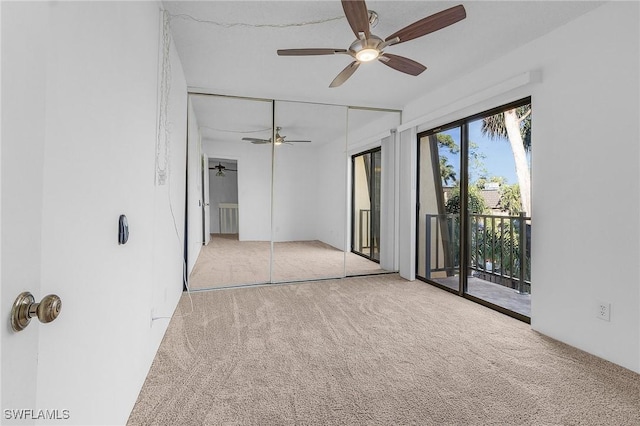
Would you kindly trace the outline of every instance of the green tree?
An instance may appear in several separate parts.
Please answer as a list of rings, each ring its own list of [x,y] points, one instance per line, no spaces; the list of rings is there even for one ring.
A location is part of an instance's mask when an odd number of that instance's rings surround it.
[[[501,185],[500,190],[499,189],[500,194],[499,205],[502,211],[510,212],[509,213],[510,216],[515,216],[520,213],[522,204],[520,194],[520,189],[518,184],[514,184],[512,185]]]
[[[486,157],[485,154],[478,150],[479,146],[474,142],[470,140],[469,147],[469,177],[471,181],[475,175],[486,175],[487,171],[483,161]],[[443,133],[436,134],[439,150],[444,148],[448,149],[449,153],[454,155],[459,154],[460,148],[451,135]],[[448,185],[450,179],[455,183],[457,179],[453,166],[448,163],[448,159],[444,156],[440,156],[440,173],[444,183]],[[448,176],[448,180],[444,178]]]
[[[507,139],[510,143],[513,154],[520,189],[521,199],[521,211],[531,214],[530,175],[526,154],[531,148],[531,104],[510,109],[501,113],[490,116],[483,119],[481,130],[483,134],[489,136],[492,140],[501,139]]]
[[[460,149],[457,143],[453,139],[450,135],[442,133],[437,133],[437,139],[439,148],[444,148],[444,147],[448,148],[451,154],[455,154],[459,153]]]
[[[501,176],[492,176],[492,177],[488,179],[484,176],[482,176],[473,184],[479,189],[483,189],[485,188],[487,183],[497,183],[501,186],[505,185],[507,182],[506,178],[505,178]]]
[[[440,156],[439,159],[440,176],[444,185],[448,185],[450,180],[455,184],[457,179],[454,166],[448,162],[448,158],[444,156]],[[459,153],[460,148],[450,135],[439,133],[436,135],[438,143],[438,151],[443,148],[448,149],[451,154],[455,154]]]
[[[469,181],[473,181],[476,176],[486,176],[488,173],[484,163],[486,156],[482,151],[479,151],[479,145],[473,141],[469,141],[468,166]]]
[[[455,183],[456,181],[456,174],[453,165],[449,164],[447,157],[440,157],[440,173],[442,180],[445,185],[448,185],[450,179]]]
[[[488,210],[484,199],[478,188],[471,184],[468,188],[469,196],[468,209],[471,213],[480,214],[486,213]],[[458,184],[456,187],[452,189],[446,203],[446,212],[452,214],[460,214],[460,188]]]

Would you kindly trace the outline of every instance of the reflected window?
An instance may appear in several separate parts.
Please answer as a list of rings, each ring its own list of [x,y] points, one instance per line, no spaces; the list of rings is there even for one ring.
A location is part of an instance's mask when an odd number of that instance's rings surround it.
[[[381,181],[381,147],[352,157],[352,181],[353,185],[352,192],[352,252],[378,262],[380,258],[380,203]]]

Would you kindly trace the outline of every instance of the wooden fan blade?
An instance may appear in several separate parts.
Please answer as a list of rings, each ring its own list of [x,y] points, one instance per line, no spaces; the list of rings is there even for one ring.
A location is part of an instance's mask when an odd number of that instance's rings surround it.
[[[360,63],[358,61],[354,61],[341,71],[331,83],[329,87],[332,88],[337,87],[341,85],[355,72],[358,67]]]
[[[426,68],[425,66],[417,62],[405,57],[384,53],[379,59],[382,63],[392,68],[407,74],[411,75],[416,76],[423,72]]]
[[[396,44],[408,41],[425,35],[446,27],[466,18],[466,11],[462,5],[458,5],[422,19],[400,30],[386,38],[385,41],[389,41],[397,37],[399,41],[392,44]]]
[[[258,144],[262,143],[262,144],[266,143],[270,143],[272,141],[265,139],[254,138],[244,137],[246,138],[242,138],[242,140],[247,141]]]
[[[360,33],[364,33],[367,39],[370,35],[369,13],[366,4],[364,0],[342,0],[342,6],[346,17],[352,30],[357,38],[360,38]]]
[[[280,49],[276,51],[279,56],[302,56],[319,55],[323,55],[342,54],[347,53],[347,49],[340,49],[318,48],[306,48],[302,49]]]

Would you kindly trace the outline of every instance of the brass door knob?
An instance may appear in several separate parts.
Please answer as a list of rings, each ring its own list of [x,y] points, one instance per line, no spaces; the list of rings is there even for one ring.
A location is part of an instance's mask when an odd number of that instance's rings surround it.
[[[33,317],[37,316],[42,323],[47,323],[56,319],[60,312],[62,304],[61,299],[56,295],[51,294],[44,297],[41,302],[36,303],[33,295],[29,292],[22,292],[16,299],[13,305],[11,313],[11,326],[14,331],[20,331],[27,327]]]

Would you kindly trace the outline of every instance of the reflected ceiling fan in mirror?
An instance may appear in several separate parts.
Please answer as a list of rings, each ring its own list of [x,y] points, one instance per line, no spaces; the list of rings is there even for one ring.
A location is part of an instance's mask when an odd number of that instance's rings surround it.
[[[234,169],[230,169],[221,164],[221,162],[219,162],[218,165],[217,165],[213,167],[209,167],[209,170],[218,170],[215,176],[222,177],[224,177],[225,176],[224,171],[238,171]]]
[[[346,49],[313,48],[293,49],[281,49],[276,52],[280,56],[300,56],[346,54],[356,59],[343,69],[330,84],[331,88],[341,86],[357,69],[361,63],[377,60],[394,69],[410,75],[417,76],[425,70],[425,66],[408,58],[383,52],[386,47],[411,40],[439,30],[466,18],[466,11],[462,5],[455,6],[424,18],[402,29],[383,39],[371,33],[371,24],[377,20],[377,13],[368,11],[365,0],[342,0],[342,6],[349,24],[356,37],[355,41]]]
[[[288,144],[289,143],[310,143],[310,140],[285,140],[286,136],[281,136],[279,132],[282,128],[280,127],[276,127],[275,145],[280,145],[284,143]],[[248,137],[245,137],[241,140],[248,141],[254,144],[270,144],[272,139],[271,138],[267,139],[252,138]]]

